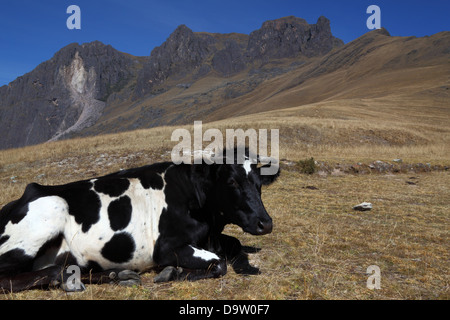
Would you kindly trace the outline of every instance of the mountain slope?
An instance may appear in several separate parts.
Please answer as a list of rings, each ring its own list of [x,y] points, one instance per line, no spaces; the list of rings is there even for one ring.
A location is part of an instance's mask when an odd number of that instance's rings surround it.
[[[218,117],[245,114],[287,107],[293,107],[315,102],[334,99],[379,97],[393,95],[425,95],[432,99],[437,99],[443,94],[448,93],[450,68],[450,32],[444,32],[428,37],[421,38],[407,37],[392,37],[384,30],[376,30],[369,33],[319,59],[309,61],[293,71],[276,78],[269,82],[265,83],[251,94],[220,111],[224,112],[214,116]]]
[[[150,98],[177,88],[187,88],[193,83],[213,75],[223,79],[244,72],[253,64],[274,59],[303,56],[304,58],[322,55],[343,42],[331,36],[329,20],[324,17],[319,18],[317,24],[309,25],[302,19],[294,17],[287,17],[264,23],[262,28],[249,35],[235,34],[212,34],[204,32],[196,33],[183,25],[179,26],[161,46],[154,49],[149,57],[135,57],[120,52],[97,41],[83,45],[71,44],[57,52],[52,59],[43,63],[31,72],[0,88],[0,148],[17,147],[65,138],[80,134],[93,134],[151,126],[177,122],[176,118],[183,115],[177,114],[161,119],[160,114],[171,113],[170,109],[148,108],[140,105]],[[122,121],[137,104],[140,109],[134,116],[135,121],[128,123]],[[104,125],[111,115],[117,116],[115,123]],[[262,47],[271,48],[266,52],[260,51]],[[86,131],[96,123],[96,127]],[[189,81],[183,84],[178,81]]]
[[[0,148],[8,148],[79,136],[87,136],[168,125],[192,124],[194,120],[212,121],[332,100],[390,97],[394,99],[421,99],[432,105],[447,107],[450,66],[450,32],[442,32],[429,37],[391,37],[385,29],[372,31],[345,45],[332,35],[328,18],[320,17],[316,24],[309,24],[304,20],[293,16],[280,19],[264,22],[261,27],[250,34],[216,34],[204,32],[194,32],[184,25],[179,26],[160,47],[155,48],[148,57],[134,57],[97,42],[82,45],[72,44],[62,49],[50,60],[43,63],[31,72],[0,88]]]

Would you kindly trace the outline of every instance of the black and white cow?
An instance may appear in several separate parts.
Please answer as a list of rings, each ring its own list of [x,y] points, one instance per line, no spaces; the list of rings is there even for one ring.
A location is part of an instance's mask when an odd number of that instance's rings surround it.
[[[177,165],[167,162],[121,171],[101,177],[57,186],[45,186],[34,183],[28,185],[22,197],[4,206],[0,212],[0,287],[6,292],[53,286],[59,286],[66,290],[78,289],[67,286],[65,282],[71,274],[65,269],[72,264],[78,266],[87,281],[101,283],[140,284],[139,273],[156,266],[161,271],[154,281],[191,280],[224,276],[228,262],[238,274],[256,274],[260,271],[249,264],[246,252],[237,239],[223,234],[224,226],[231,223],[240,226],[244,231],[254,235],[263,235],[272,232],[272,221],[261,200],[261,186],[272,183],[280,173],[270,176],[260,174],[260,167],[246,159],[245,164],[183,164]]]

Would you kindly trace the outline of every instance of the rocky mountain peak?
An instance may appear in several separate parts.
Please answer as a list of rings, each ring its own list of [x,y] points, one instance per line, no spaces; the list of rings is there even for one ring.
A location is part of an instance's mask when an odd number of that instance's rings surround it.
[[[175,30],[162,45],[153,49],[151,53],[148,61],[144,66],[139,76],[136,91],[137,95],[141,96],[151,91],[154,86],[163,83],[169,76],[177,74],[181,76],[201,65],[203,61],[207,58],[213,49],[211,45],[215,42],[214,38],[209,35],[199,34],[195,33],[185,25],[180,25]]]
[[[333,37],[331,32],[330,21],[325,17],[321,16],[318,20],[316,24],[309,24],[303,19],[291,16],[264,22],[261,28],[251,33],[250,36],[247,49],[247,57],[252,60],[257,59],[267,60],[271,59],[288,58],[296,57],[302,55],[309,57],[322,55],[327,53],[335,47],[343,46],[343,42]]]
[[[265,21],[260,29],[272,29],[279,30],[279,31],[294,27],[296,25],[303,25],[307,26],[309,25],[306,20],[303,19],[298,17],[292,16],[286,16],[288,17],[283,17],[278,19]]]

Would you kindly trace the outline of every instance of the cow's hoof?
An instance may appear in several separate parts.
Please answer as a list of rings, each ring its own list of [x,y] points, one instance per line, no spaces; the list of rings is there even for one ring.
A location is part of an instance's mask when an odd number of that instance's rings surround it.
[[[174,281],[172,280],[177,280],[179,275],[184,271],[180,267],[176,268],[172,266],[167,266],[154,278],[154,282],[156,283]]]
[[[240,253],[232,262],[232,266],[234,271],[238,274],[247,275],[255,275],[260,274],[260,272],[259,268],[251,266],[248,259],[248,255],[243,253]]]
[[[262,248],[260,248],[253,246],[242,246],[242,252],[247,253],[256,253],[262,250],[260,249]]]
[[[112,282],[117,284],[121,286],[129,286],[129,287],[137,285],[141,285],[141,280],[140,275],[136,272],[129,270],[122,270],[117,273],[113,271],[109,274],[109,278],[113,281]]]
[[[250,265],[249,265],[242,268],[234,268],[234,270],[237,274],[248,275],[256,275],[261,274],[260,269],[256,267],[254,267]]]

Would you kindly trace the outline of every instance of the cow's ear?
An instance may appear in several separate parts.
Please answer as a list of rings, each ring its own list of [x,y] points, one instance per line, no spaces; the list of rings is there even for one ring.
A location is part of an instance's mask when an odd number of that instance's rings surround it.
[[[260,179],[262,184],[265,185],[269,185],[271,184],[279,177],[280,173],[280,167],[277,167],[277,171],[275,174],[267,175],[267,174],[265,175],[261,174],[261,168],[270,168],[271,164],[267,164],[260,167],[258,168]]]

